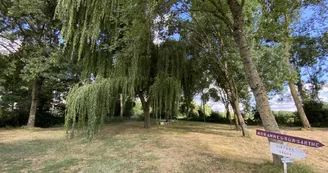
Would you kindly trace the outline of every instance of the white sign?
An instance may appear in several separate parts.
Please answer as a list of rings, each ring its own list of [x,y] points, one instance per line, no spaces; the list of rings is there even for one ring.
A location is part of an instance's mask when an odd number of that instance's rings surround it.
[[[272,153],[286,157],[297,159],[302,159],[306,157],[306,153],[302,150],[298,148],[285,145],[277,143],[271,142],[270,143],[270,149],[271,153]]]
[[[285,158],[281,158],[282,162],[285,163],[292,163],[293,162],[291,158],[283,157]]]

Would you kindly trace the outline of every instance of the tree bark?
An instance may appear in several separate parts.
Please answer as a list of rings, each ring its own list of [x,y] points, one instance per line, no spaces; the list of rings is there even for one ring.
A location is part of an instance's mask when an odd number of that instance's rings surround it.
[[[303,105],[307,100],[307,96],[305,91],[304,91],[302,82],[300,76],[299,79],[297,83],[297,88],[302,100]]]
[[[295,85],[294,84],[294,79],[291,77],[289,77],[288,84],[289,88],[293,98],[295,105],[297,109],[298,116],[299,116],[304,128],[309,129],[311,129],[311,126],[309,120],[308,120],[306,115],[304,111],[302,103],[299,97],[298,96]],[[294,70],[293,70],[289,61],[290,55],[289,51],[290,49],[290,44],[288,38],[287,39],[285,43],[285,57],[286,63],[291,73],[293,73]]]
[[[226,117],[228,121],[229,119],[230,124],[234,124],[232,122],[231,115],[229,107],[229,103],[226,103],[225,105],[226,113]]]
[[[258,110],[260,114],[264,128],[267,131],[276,132],[280,133],[278,125],[271,111],[265,87],[260,77],[252,58],[250,47],[247,41],[244,28],[243,8],[240,3],[236,0],[227,0],[228,2],[229,8],[232,13],[233,21],[232,31],[234,39],[236,43],[239,48],[239,52],[243,62],[245,74],[246,74],[248,83],[254,95]],[[279,165],[281,164],[281,156],[273,154],[273,163]],[[268,140],[271,141],[271,139]]]
[[[138,94],[141,101],[144,113],[144,128],[149,128],[151,127],[150,114],[150,102],[149,97],[147,101],[146,101],[142,92],[138,92],[140,93]]]
[[[239,122],[236,114],[234,113],[235,129],[238,130],[240,130]]]
[[[150,128],[151,127],[150,116],[149,106],[147,107],[145,107],[144,110],[144,128]]]
[[[206,116],[205,113],[205,101],[206,100],[202,99],[202,107],[203,117],[203,121],[206,122],[205,117]],[[202,96],[204,95],[203,91],[201,92]]]
[[[187,119],[189,122],[189,115],[190,117],[189,113],[190,114],[189,110],[189,106],[188,105],[186,109],[187,109],[186,117],[187,115]]]
[[[27,125],[29,127],[35,127],[35,119],[36,115],[37,107],[39,100],[42,85],[42,81],[43,81],[41,78],[37,77],[34,82],[32,90],[32,100],[30,109],[28,122]]]
[[[302,123],[304,128],[309,129],[311,129],[311,126],[304,111],[301,101],[298,96],[295,85],[291,82],[293,81],[291,79],[289,82],[289,87],[291,91],[292,96],[295,104],[297,108],[298,114]]]
[[[291,93],[292,96],[300,119],[302,123],[304,128],[309,129],[311,129],[311,126],[304,111],[302,103],[297,93],[296,88],[294,84],[294,80],[292,76],[290,76],[288,82]],[[289,52],[291,47],[289,37],[289,27],[288,16],[289,15],[285,14],[286,34],[285,47],[284,51],[285,61],[289,69],[291,75],[295,72],[294,71],[292,68],[290,61],[290,52]]]
[[[233,99],[233,100],[231,104],[234,110],[235,114],[238,119],[238,121],[242,131],[242,135],[246,137],[249,137],[249,134],[247,130],[246,125],[241,113],[239,106],[239,100],[240,99],[237,98]]]
[[[120,96],[120,119],[123,120],[124,107],[123,104],[123,97],[121,93]]]

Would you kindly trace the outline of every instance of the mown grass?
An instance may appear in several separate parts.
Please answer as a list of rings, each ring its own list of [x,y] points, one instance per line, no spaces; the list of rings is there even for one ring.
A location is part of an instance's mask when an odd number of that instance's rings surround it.
[[[142,129],[142,122],[136,122],[118,123],[107,125],[91,142],[78,138],[68,140],[65,135],[64,129],[57,128],[53,129],[0,129],[0,172],[97,172],[216,172],[243,172],[266,173],[278,173],[283,171],[282,166],[278,167],[274,166],[270,163],[271,157],[267,150],[268,145],[266,140],[253,135],[251,138],[244,138],[240,137],[240,132],[233,130],[230,126],[226,125],[211,124],[192,122],[180,122],[165,126],[154,126],[150,129]],[[321,164],[314,162],[310,164],[302,161],[289,166],[289,173],[301,173],[326,172],[325,161]],[[326,156],[317,159],[326,160]],[[323,150],[317,152],[325,152],[326,148]],[[327,130],[321,133],[327,134]],[[311,132],[301,132],[304,133],[313,133]],[[251,128],[252,133],[255,130]],[[296,133],[296,131],[290,131]]]

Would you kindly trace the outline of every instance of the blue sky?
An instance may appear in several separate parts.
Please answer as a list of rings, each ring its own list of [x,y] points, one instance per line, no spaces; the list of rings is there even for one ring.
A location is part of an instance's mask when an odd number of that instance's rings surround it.
[[[295,31],[300,31],[302,28],[302,34],[308,34],[313,37],[317,36],[323,33],[323,32],[327,32],[328,24],[327,20],[322,22],[323,21],[317,20],[321,17],[328,17],[328,15],[325,13],[326,16],[323,16],[317,8],[313,7],[310,7],[301,9],[300,21],[305,25],[301,26],[295,26]],[[293,101],[290,97],[290,92],[287,86],[283,95],[277,95],[270,98],[269,102],[272,110],[275,111],[296,111],[295,105]],[[210,100],[207,104],[211,106],[213,110],[221,112],[225,111],[224,104]],[[325,102],[328,102],[328,85],[322,87],[322,89],[319,93],[320,99]],[[201,104],[200,94],[194,97],[196,104]],[[328,74],[324,74],[321,78],[327,85],[328,78]],[[328,57],[327,55],[324,63],[323,63],[326,69],[328,67],[328,63],[327,61]],[[307,74],[307,69],[303,67],[302,72],[303,74]],[[301,77],[305,81],[309,78],[305,75]],[[308,87],[311,85],[305,82],[304,87]],[[174,36],[173,37],[178,39],[180,37]],[[252,100],[253,104],[255,102],[253,98]],[[282,102],[280,98],[284,98]]]

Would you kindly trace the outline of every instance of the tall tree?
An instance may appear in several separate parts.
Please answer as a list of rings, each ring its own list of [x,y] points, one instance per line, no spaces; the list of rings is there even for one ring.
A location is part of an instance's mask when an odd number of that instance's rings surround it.
[[[195,25],[192,30],[194,34],[193,37],[193,41],[196,46],[207,60],[207,63],[210,68],[211,75],[215,80],[217,85],[225,92],[237,118],[235,119],[237,128],[239,123],[242,129],[243,136],[248,136],[246,125],[242,116],[239,104],[240,103],[239,94],[239,89],[246,89],[247,91],[247,87],[245,88],[245,81],[243,73],[240,73],[242,64],[238,63],[239,57],[234,48],[236,46],[229,41],[233,39],[231,35],[224,33],[225,28],[220,25],[220,19],[219,21],[211,16],[203,15],[192,14]],[[237,85],[243,86],[238,89]]]
[[[299,17],[300,9],[307,6],[311,4],[317,4],[321,1],[293,1],[287,2],[276,0],[271,2],[262,1],[263,11],[263,16],[261,21],[262,25],[270,26],[270,29],[266,30],[262,27],[260,30],[260,32],[266,33],[267,39],[273,42],[280,43],[284,44],[284,61],[288,68],[288,75],[286,75],[286,79],[288,82],[289,87],[301,121],[305,129],[311,129],[311,126],[304,111],[302,103],[299,97],[296,89],[295,84],[297,77],[297,69],[295,68],[295,64],[291,64],[292,62],[291,50],[293,41],[292,42],[292,37],[293,31],[291,26]]]
[[[322,83],[326,82],[324,76],[327,72],[325,67],[326,67],[325,61],[327,60],[326,55],[328,50],[325,42],[326,42],[328,34],[324,33],[325,34],[311,37],[309,35],[305,35],[293,36],[293,41],[291,51],[291,63],[295,67],[297,74],[297,88],[300,96],[302,100],[303,104],[311,100],[316,101],[320,101],[319,96],[319,92],[321,88]],[[303,87],[303,83],[309,83],[313,86],[306,89]],[[307,79],[304,77],[301,76],[307,76]]]
[[[60,67],[56,63],[57,56],[53,53],[58,51],[59,45],[59,32],[60,28],[59,21],[54,19],[54,12],[56,5],[56,1],[45,1],[41,0],[33,1],[24,0],[22,1],[6,1],[5,3],[1,3],[3,9],[5,9],[5,21],[2,32],[12,40],[20,41],[21,43],[19,48],[21,61],[25,64],[20,77],[31,84],[32,92],[32,98],[28,123],[27,125],[31,127],[35,127],[35,116],[40,95],[42,83],[52,69]]]
[[[214,16],[223,22],[227,28],[228,32],[232,34],[235,42],[239,50],[239,53],[243,63],[244,69],[248,83],[254,95],[257,106],[261,116],[263,125],[266,131],[270,131],[279,132],[279,128],[275,119],[271,111],[267,95],[267,92],[258,72],[255,64],[253,58],[251,51],[251,47],[247,41],[246,24],[245,17],[248,11],[245,10],[245,7],[253,5],[257,2],[247,2],[243,0],[241,2],[237,0],[215,1],[214,0],[200,1],[194,0],[196,1],[192,1],[192,6],[190,10],[194,11],[198,11],[209,14]],[[280,157],[277,155],[273,155],[273,162],[276,164],[280,164]]]
[[[110,105],[117,99],[116,95],[117,91],[122,91],[123,97],[139,97],[141,102],[144,113],[144,127],[148,129],[151,125],[150,120],[150,109],[151,105],[153,112],[161,114],[162,111],[170,115],[176,114],[178,108],[181,91],[181,81],[184,71],[184,63],[187,58],[184,49],[184,44],[170,39],[165,39],[165,35],[160,32],[166,24],[164,15],[169,14],[172,3],[147,1],[109,1],[105,0],[97,1],[92,1],[91,6],[87,1],[67,0],[58,2],[57,12],[58,16],[63,22],[63,26],[62,35],[66,43],[66,48],[73,50],[77,49],[79,60],[86,74],[94,73],[96,77],[96,84],[88,84],[80,88],[76,88],[70,93],[68,101],[68,109],[66,123],[69,126],[75,123],[76,116],[79,116],[79,122],[86,120],[91,121],[85,123],[89,132],[91,138],[98,126],[108,114],[108,109],[111,109]],[[95,68],[85,68],[95,64],[101,60],[102,59],[112,62],[112,66],[101,66],[96,68],[102,71],[108,71],[107,77],[101,73],[95,72]],[[162,43],[158,45],[154,44],[155,36],[154,31],[160,33],[159,39],[163,39]],[[85,105],[86,100],[90,100],[94,106]],[[96,107],[103,107],[97,112]],[[103,97],[100,93],[104,93],[107,97]],[[78,95],[82,92],[87,92],[80,96]],[[156,22],[159,18],[162,22]],[[99,52],[106,52],[100,55]]]

